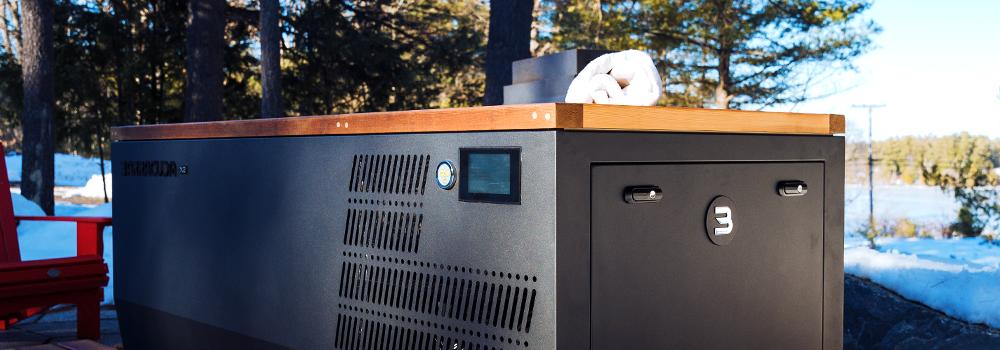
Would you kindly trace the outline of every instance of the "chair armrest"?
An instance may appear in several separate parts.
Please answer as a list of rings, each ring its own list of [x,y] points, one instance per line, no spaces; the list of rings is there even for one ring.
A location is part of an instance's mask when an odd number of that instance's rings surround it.
[[[112,226],[112,217],[68,217],[46,216],[15,216],[15,219],[19,220],[40,221],[61,221],[80,222],[103,223],[107,226]]]
[[[104,248],[103,239],[103,231],[106,226],[112,226],[112,217],[66,217],[44,216],[14,216],[17,220],[40,221],[65,221],[77,223],[77,256],[90,255],[95,255],[103,257]]]

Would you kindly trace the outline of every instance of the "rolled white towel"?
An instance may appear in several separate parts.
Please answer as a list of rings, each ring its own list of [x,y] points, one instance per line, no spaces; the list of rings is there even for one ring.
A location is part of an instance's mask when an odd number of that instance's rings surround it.
[[[570,103],[587,103],[610,104],[644,106],[653,106],[659,101],[663,90],[661,79],[651,57],[642,51],[634,50],[627,50],[603,55],[589,63],[585,67],[572,82],[567,92],[565,102]]]

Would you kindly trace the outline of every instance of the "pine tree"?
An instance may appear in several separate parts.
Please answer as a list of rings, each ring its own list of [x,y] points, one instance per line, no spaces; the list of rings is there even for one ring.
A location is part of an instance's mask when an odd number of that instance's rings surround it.
[[[281,8],[278,0],[260,0],[260,9],[259,30],[261,57],[260,63],[262,99],[262,118],[277,118],[283,116],[281,93],[281,70],[280,63],[281,57],[280,53],[281,47],[281,29],[279,23]]]
[[[225,30],[226,26],[225,11],[228,3],[224,0],[188,0],[187,59],[187,76],[185,104],[185,122],[219,121],[223,119],[223,95],[225,39]]]
[[[867,0],[812,1],[808,0],[552,0],[545,2],[546,11],[544,17],[553,29],[538,40],[561,49],[583,48],[620,50],[629,49],[645,50],[654,58],[666,86],[663,104],[672,106],[758,109],[770,106],[792,105],[836,91],[813,91],[825,73],[853,69],[852,60],[874,48],[870,37],[880,32],[880,26],[861,17],[872,4]]]
[[[421,109],[475,105],[481,102],[483,74],[481,70],[485,48],[486,16],[485,7],[475,0],[425,0],[353,2],[318,0],[298,3],[290,9],[286,26],[291,38],[283,58],[285,62],[282,91],[287,114],[291,116]]]
[[[24,91],[22,180],[21,193],[28,199],[38,203],[47,215],[53,215],[54,207],[54,124],[56,111],[55,98],[55,60],[53,46],[53,16],[50,0],[23,0],[22,5],[22,47],[21,58],[22,62]]]
[[[489,37],[487,46],[486,67],[486,84],[483,105],[503,105],[503,87],[512,83],[512,65],[514,61],[531,57],[530,46],[531,36],[532,13],[534,4],[533,0],[491,0],[490,5]]]

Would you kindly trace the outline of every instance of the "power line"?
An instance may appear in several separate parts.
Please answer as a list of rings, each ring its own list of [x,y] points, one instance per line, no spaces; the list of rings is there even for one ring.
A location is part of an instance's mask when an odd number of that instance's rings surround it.
[[[868,151],[869,183],[869,197],[870,211],[869,220],[870,228],[874,231],[873,191],[873,150],[872,143],[873,145],[872,132],[872,112],[874,108],[882,108],[886,106],[885,104],[874,105],[872,104],[865,104],[861,105],[852,105],[852,108],[868,108],[869,124]]]

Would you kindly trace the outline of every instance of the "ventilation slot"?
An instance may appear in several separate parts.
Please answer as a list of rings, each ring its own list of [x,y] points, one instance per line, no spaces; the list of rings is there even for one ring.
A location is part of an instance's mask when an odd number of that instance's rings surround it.
[[[522,287],[477,281],[363,264],[343,262],[339,297],[398,308],[443,317],[527,333],[530,329],[536,295],[536,290]]]
[[[430,155],[355,155],[354,157],[349,187],[350,192],[402,194],[423,195],[425,190],[430,159]]]
[[[344,240],[343,244],[361,247],[367,247],[404,252],[414,253],[418,251],[423,218],[423,214],[356,209],[348,209],[348,213],[344,233]]]
[[[341,314],[338,316],[337,331],[335,339],[336,348],[341,349],[357,350],[366,349],[409,350],[503,350],[496,348],[446,336],[424,332],[394,325]]]

